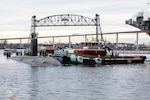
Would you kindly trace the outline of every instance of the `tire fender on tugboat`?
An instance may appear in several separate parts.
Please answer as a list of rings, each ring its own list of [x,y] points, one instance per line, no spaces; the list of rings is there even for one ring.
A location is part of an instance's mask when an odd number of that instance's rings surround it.
[[[81,64],[83,64],[83,57],[81,56],[77,56],[77,62]]]
[[[77,63],[77,56],[75,54],[71,54],[70,57],[71,62],[73,63]]]
[[[128,58],[127,61],[128,64],[131,64],[132,62],[131,58]]]
[[[100,58],[94,58],[95,60],[96,65],[97,64],[101,64],[102,63],[102,59]]]

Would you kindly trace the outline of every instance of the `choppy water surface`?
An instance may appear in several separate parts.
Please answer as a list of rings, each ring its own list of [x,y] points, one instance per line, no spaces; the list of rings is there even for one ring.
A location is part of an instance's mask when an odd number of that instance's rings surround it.
[[[93,66],[72,66],[66,67],[60,66],[56,67],[52,66],[46,67],[33,67],[29,65],[19,62],[14,61],[3,56],[3,52],[0,50],[0,100],[9,100],[9,96],[10,97],[14,95],[17,97],[17,100],[150,100],[150,63],[148,59],[144,64],[117,65],[110,65],[91,67]],[[147,55],[149,60],[149,55]]]

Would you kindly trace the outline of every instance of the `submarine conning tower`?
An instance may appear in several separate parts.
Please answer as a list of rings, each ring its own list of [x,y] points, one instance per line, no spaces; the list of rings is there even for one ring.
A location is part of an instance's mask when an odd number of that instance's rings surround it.
[[[145,32],[150,36],[150,9],[149,9],[142,11],[138,12],[135,14],[134,14],[132,18],[128,20],[126,20],[126,24],[128,24],[140,29]]]
[[[31,38],[32,36],[31,41],[31,47],[32,53],[31,51],[32,56],[37,56],[37,50],[38,46],[37,39],[37,33],[33,32],[32,34],[31,32]]]
[[[31,56],[37,56],[38,46],[37,38],[38,32],[37,34],[35,30],[37,29],[35,29],[36,23],[36,16],[32,16],[31,30]]]

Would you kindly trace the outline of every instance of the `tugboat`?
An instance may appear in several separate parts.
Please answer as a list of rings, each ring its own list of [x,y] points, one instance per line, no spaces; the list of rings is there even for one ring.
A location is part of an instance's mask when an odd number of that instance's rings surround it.
[[[102,49],[99,47],[99,43],[95,42],[82,42],[80,45],[81,49],[74,49],[74,51],[70,56],[71,63],[82,64],[90,64],[101,63],[102,59],[101,61],[101,57],[105,56],[107,52],[106,49]]]

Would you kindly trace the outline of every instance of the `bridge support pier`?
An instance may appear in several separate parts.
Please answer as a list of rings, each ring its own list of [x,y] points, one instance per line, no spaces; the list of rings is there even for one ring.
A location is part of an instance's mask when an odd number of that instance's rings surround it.
[[[139,33],[136,33],[136,50],[138,50],[139,44],[138,45],[139,39],[138,41],[139,35],[138,37]]]
[[[71,48],[71,36],[69,36],[69,48]]]
[[[20,37],[20,48],[22,48],[22,39]]]
[[[118,48],[118,33],[116,33],[116,48]]]
[[[55,43],[54,45],[55,40],[54,39],[54,35],[53,37],[53,49],[55,49]]]

